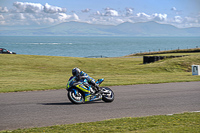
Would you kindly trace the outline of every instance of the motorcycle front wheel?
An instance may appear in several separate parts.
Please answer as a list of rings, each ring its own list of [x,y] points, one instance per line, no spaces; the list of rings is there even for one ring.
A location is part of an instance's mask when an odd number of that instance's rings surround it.
[[[85,100],[83,94],[77,90],[71,89],[73,90],[69,90],[68,93],[68,97],[71,102],[75,104],[79,104],[84,103]]]
[[[110,88],[106,87],[102,87],[102,93],[103,91],[102,96],[102,100],[105,102],[112,102],[114,99],[114,93]]]

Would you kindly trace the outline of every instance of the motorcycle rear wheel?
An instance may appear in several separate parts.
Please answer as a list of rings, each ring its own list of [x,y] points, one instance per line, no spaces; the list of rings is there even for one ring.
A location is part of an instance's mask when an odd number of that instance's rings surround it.
[[[104,92],[109,92],[109,94],[105,94],[107,93],[104,94],[103,92],[102,97],[102,100],[105,102],[112,102],[114,99],[114,93],[110,88],[106,87],[102,87],[102,92],[106,91]]]
[[[76,93],[74,90],[69,90],[68,93],[68,97],[71,102],[75,104],[79,104],[84,103],[85,99],[84,100],[84,95],[80,92],[77,90],[76,89]]]

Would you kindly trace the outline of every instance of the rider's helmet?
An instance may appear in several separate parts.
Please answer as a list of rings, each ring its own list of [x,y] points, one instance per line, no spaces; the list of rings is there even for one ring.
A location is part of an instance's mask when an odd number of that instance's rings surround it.
[[[78,76],[80,72],[81,72],[79,68],[75,67],[77,68],[73,68],[72,71],[73,76]]]

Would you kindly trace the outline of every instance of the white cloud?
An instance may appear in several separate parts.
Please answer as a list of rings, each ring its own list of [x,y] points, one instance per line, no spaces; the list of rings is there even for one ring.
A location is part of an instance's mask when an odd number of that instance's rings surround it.
[[[200,18],[198,17],[193,17],[195,18],[189,17],[184,17],[182,23],[181,22],[183,28],[184,27],[200,27]]]
[[[19,13],[14,15],[13,14],[13,19],[21,20],[25,20],[26,19],[23,13]]]
[[[44,6],[39,3],[35,3],[23,2],[25,3],[21,2],[15,2],[14,1],[13,6],[16,7],[16,12],[27,13],[38,13],[42,12],[49,13],[57,13],[66,12],[66,8],[63,8],[55,6],[49,5],[47,2]]]
[[[109,17],[102,16],[98,17],[94,18],[94,17],[87,21],[86,22],[91,24],[95,24],[110,25],[117,25],[121,23],[126,22],[122,19],[114,17]]]
[[[0,24],[3,25],[49,25],[56,24],[64,22],[73,21],[86,22],[95,24],[114,25],[120,24],[124,22],[133,22],[131,23],[141,22],[154,21],[167,24],[172,24],[178,27],[186,27],[199,26],[200,28],[200,14],[195,16],[195,15],[189,17],[177,13],[178,11],[174,6],[170,9],[177,14],[172,15],[172,14],[168,15],[170,16],[169,18],[167,14],[163,13],[163,14],[159,13],[147,14],[149,13],[139,12],[133,13],[134,9],[134,8],[129,7],[122,9],[117,10],[108,7],[103,9],[104,10],[95,11],[94,8],[92,13],[91,9],[87,8],[83,10],[80,11],[82,12],[75,12],[77,11],[66,13],[67,9],[65,8],[55,6],[47,4],[43,5],[39,3],[23,2],[14,2],[13,4],[13,8],[9,9],[6,7],[0,7]]]
[[[95,11],[97,12],[93,15],[103,15],[99,12],[101,11]]]
[[[4,8],[0,8],[0,12],[8,12],[2,15],[2,16],[4,19],[4,25],[34,25],[34,24],[39,25],[43,25],[50,24],[48,25],[60,23],[62,22],[79,20],[79,19],[78,15],[74,14],[66,14],[66,8],[63,8],[55,6],[50,5],[47,3],[44,5],[38,3],[20,2],[14,2],[13,5],[14,8],[9,11],[6,7]],[[2,25],[2,22],[1,23]]]
[[[4,25],[5,23],[4,16],[0,14],[0,25]]]
[[[71,20],[75,21],[79,20],[78,14],[77,16],[75,13],[72,15],[68,15],[64,13],[59,13],[59,14],[58,18],[60,22],[70,21]]]
[[[127,22],[122,19],[118,18],[117,17],[116,21],[118,24],[121,23]]]
[[[91,9],[87,8],[83,10],[80,10],[84,13],[88,13]]]
[[[135,15],[130,16],[128,19],[129,22],[133,22],[134,23],[139,22],[143,22],[150,21],[151,20],[151,16],[145,13],[141,12],[142,13],[138,13]]]
[[[72,15],[68,15],[64,13],[59,13],[58,19],[61,21],[64,21],[70,18],[71,16]]]
[[[181,16],[175,16],[174,18],[174,22],[177,23],[182,23],[183,20]]]
[[[4,17],[4,16],[0,14],[0,23],[1,25],[5,24]]]
[[[4,20],[3,14],[2,16],[0,13],[0,21]]]
[[[8,11],[7,7],[0,7],[0,13],[7,13],[9,10]]]
[[[172,16],[168,17],[168,14],[164,13],[156,13],[150,14],[142,12],[137,13],[133,13],[133,8],[125,8],[125,10],[123,11],[119,11],[109,8],[105,8],[104,11],[106,12],[95,11],[97,12],[90,16],[91,18],[88,22],[92,23],[103,24],[116,25],[125,22],[133,22],[131,23],[143,22],[154,21],[165,24],[170,24],[180,28],[183,27],[191,27],[196,26],[200,27],[200,13],[198,16],[188,17],[184,17],[180,15],[177,15],[178,13],[175,14],[175,16]],[[178,11],[174,6],[171,10],[178,12]]]
[[[78,15],[74,13],[72,16],[73,19],[75,20],[79,20],[79,19]]]
[[[161,14],[155,13],[150,15],[143,12],[139,12],[141,13],[137,13],[136,15],[131,15],[133,16],[126,17],[126,21],[129,22],[135,23],[140,22],[157,21],[156,22],[168,23],[166,22],[168,21],[167,14]]]
[[[198,19],[196,18],[189,17],[185,17],[183,21],[187,23],[198,23]]]
[[[167,14],[160,14],[156,13],[152,15],[153,19],[153,20],[158,21],[166,21],[167,19]]]
[[[179,28],[194,27],[200,27],[200,16],[196,15],[198,16],[189,17],[185,16],[187,17],[178,16],[174,16],[173,19],[168,19],[167,23],[170,24],[171,24]]]
[[[44,6],[39,3],[33,3],[23,2],[25,3],[21,2],[15,2],[14,1],[13,6],[16,7],[16,12],[27,13],[38,13],[43,11],[44,7]]]
[[[119,16],[118,12],[115,10],[110,9],[106,9],[106,10],[105,14],[102,15],[109,16]]]
[[[131,18],[134,22],[143,21],[141,22],[150,21],[167,21],[167,14],[161,14],[155,13],[151,15],[149,15],[145,13],[141,12],[143,13],[137,13],[136,16],[132,16]]]
[[[116,10],[106,7],[108,8],[103,9],[106,11],[102,13],[99,11],[95,11],[97,12],[93,15],[109,16],[111,17],[118,16],[119,16],[119,14]]]
[[[98,21],[102,24],[103,21],[105,23],[103,24],[108,24],[115,25],[125,22],[131,22],[133,23],[142,22],[155,21],[160,22],[167,23],[168,17],[167,19],[167,14],[163,14],[155,13],[150,15],[143,12],[142,12],[135,14],[131,14],[133,10],[132,8],[130,9],[131,8],[126,8],[126,12],[127,11],[131,11],[127,16],[127,12],[126,13],[126,14],[119,14],[119,13],[115,15],[110,13],[106,15],[105,13],[101,13],[100,11],[97,11],[94,16],[91,16],[96,19],[91,19],[90,22],[92,23],[91,21],[93,20],[96,24]],[[111,11],[113,11],[113,9],[107,8],[106,7],[106,12]],[[100,17],[97,16],[102,16]]]
[[[133,8],[126,8],[126,16],[129,16],[133,14]]]
[[[105,8],[105,12],[103,13],[99,12],[101,11],[95,11],[97,12],[93,14],[95,15],[104,16],[111,16],[109,17],[119,16],[119,14],[116,10],[108,8]]]
[[[47,2],[44,6],[44,12],[47,13],[61,13],[66,12],[66,8],[63,8],[49,5]]]
[[[150,17],[150,15],[148,15],[145,13],[137,13],[137,17],[140,18],[145,19],[149,19]]]

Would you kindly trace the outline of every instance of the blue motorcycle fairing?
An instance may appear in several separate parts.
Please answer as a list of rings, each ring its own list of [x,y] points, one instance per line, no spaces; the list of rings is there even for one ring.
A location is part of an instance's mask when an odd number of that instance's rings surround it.
[[[102,79],[99,79],[95,82],[100,85],[104,80],[103,77]]]
[[[102,99],[102,96],[98,95],[94,95],[90,94],[90,91],[92,86],[88,84],[87,80],[85,79],[80,82],[76,82],[75,77],[71,77],[69,81],[68,82],[66,90],[73,90],[76,96],[78,93],[78,91],[81,91],[82,94],[84,94],[85,101],[89,101],[100,100]],[[103,78],[98,80],[97,79],[96,84],[101,84],[104,80]]]

